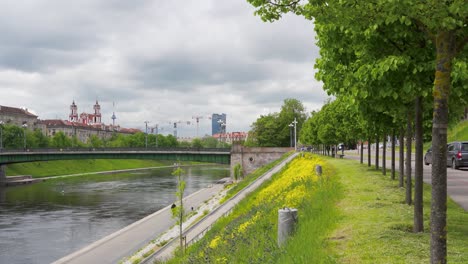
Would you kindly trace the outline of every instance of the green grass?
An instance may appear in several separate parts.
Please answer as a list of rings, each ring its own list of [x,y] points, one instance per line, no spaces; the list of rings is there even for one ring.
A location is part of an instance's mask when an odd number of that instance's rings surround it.
[[[334,259],[323,245],[328,243],[325,238],[335,225],[335,220],[339,214],[335,205],[342,193],[340,185],[335,177],[320,181],[309,181],[305,180],[296,184],[305,184],[308,191],[304,199],[298,207],[299,213],[299,225],[294,238],[289,240],[287,244],[280,249],[277,245],[277,229],[278,209],[284,206],[282,199],[275,198],[269,203],[259,202],[261,198],[261,191],[274,183],[285,172],[289,165],[273,176],[273,179],[266,182],[258,189],[237,205],[231,214],[219,220],[202,240],[189,247],[185,256],[178,256],[167,263],[320,263],[334,263]],[[333,170],[323,163],[324,173],[328,171],[327,176]],[[239,231],[247,224],[246,231]]]
[[[185,256],[172,259],[167,263],[429,263],[430,251],[429,215],[430,211],[430,185],[424,185],[424,233],[412,233],[413,215],[413,207],[405,204],[405,190],[397,187],[398,183],[376,171],[351,160],[324,158],[323,171],[331,174],[328,181],[320,181],[309,186],[310,195],[299,207],[299,225],[296,233],[282,249],[276,245],[277,209],[281,206],[274,201],[258,205],[256,200],[260,192],[274,182],[285,169],[280,172],[241,202],[230,215],[219,220],[202,240],[189,247]],[[468,263],[468,213],[450,199],[448,205],[448,263]],[[259,212],[262,217],[256,220],[246,233],[241,234],[237,231],[241,225],[253,219]],[[209,247],[218,236],[219,241],[214,249]]]
[[[339,204],[342,214],[338,221],[338,225],[331,237],[336,238],[330,248],[340,263],[429,263],[430,251],[429,215],[430,211],[430,185],[424,185],[424,222],[425,232],[421,234],[411,233],[413,222],[413,207],[405,204],[405,190],[397,187],[397,181],[393,181],[376,171],[365,166],[358,165],[357,161],[329,159],[330,163],[334,165],[345,191],[345,197]],[[448,204],[448,263],[467,263],[468,257],[468,213],[451,200]]]
[[[448,137],[448,142],[455,141],[468,141],[468,121],[462,121],[455,126],[449,130]]]
[[[126,169],[130,169],[165,166],[173,164],[173,161],[136,160],[128,159],[117,160],[103,159],[97,159],[93,160],[73,160],[51,161],[36,162],[12,164],[7,166],[7,176],[24,175],[31,175],[34,177],[42,177],[83,173],[107,171]]]

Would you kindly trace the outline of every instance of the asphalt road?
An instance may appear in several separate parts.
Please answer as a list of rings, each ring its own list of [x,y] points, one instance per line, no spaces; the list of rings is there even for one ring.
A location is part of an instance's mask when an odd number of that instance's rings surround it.
[[[462,168],[455,170],[447,167],[447,189],[449,197],[453,199],[457,203],[466,211],[468,211],[468,168]],[[426,183],[431,184],[432,166],[430,165],[428,166],[424,165],[423,170],[423,181]],[[345,151],[345,158],[359,160],[360,158],[359,154],[354,150],[349,151]],[[387,157],[386,166],[389,170],[391,167],[390,152],[387,152]],[[364,163],[367,164],[367,150],[365,150],[364,157]],[[396,169],[398,172],[398,153],[396,153]],[[412,176],[414,179],[414,159],[412,161]],[[382,153],[380,153],[379,167],[382,165],[382,161],[381,157]],[[374,164],[375,160],[375,156],[372,156],[371,157],[371,163]],[[388,169],[387,174],[391,173]],[[375,153],[373,150],[372,155]]]

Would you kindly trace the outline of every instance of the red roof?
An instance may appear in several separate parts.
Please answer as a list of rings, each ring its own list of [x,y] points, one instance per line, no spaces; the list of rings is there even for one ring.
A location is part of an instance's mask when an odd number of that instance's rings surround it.
[[[0,106],[0,114],[5,115],[11,114],[16,115],[25,115],[29,117],[37,118],[37,116],[31,113],[26,109],[17,108],[13,107],[4,106]]]

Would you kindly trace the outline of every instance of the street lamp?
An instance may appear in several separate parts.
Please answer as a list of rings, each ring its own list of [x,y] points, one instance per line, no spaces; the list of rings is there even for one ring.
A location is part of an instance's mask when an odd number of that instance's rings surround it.
[[[2,151],[3,147],[3,125],[4,123],[1,119],[0,122],[0,151]]]
[[[24,150],[26,150],[26,131],[27,125],[26,123],[22,125],[23,129],[23,136],[24,142],[22,143],[24,143],[23,147],[24,145]]]
[[[292,132],[294,126],[292,123],[288,125],[290,128],[290,147],[294,146],[293,145],[293,141]]]
[[[157,123],[155,126],[155,133],[156,137],[154,138],[156,138],[155,142],[155,146],[158,147],[158,130],[159,128]]]
[[[223,120],[220,119],[217,121],[220,126],[220,131],[221,137],[223,137],[225,133],[226,125]],[[223,128],[224,126],[224,130]],[[222,140],[223,142],[223,139]]]
[[[297,147],[296,145],[297,141],[296,132],[297,132],[296,130],[296,126],[298,122],[297,123],[296,117],[293,122],[289,125],[292,126],[293,124],[294,128],[294,145],[295,151],[297,151]]]
[[[144,121],[146,130],[145,131],[145,148],[149,147],[148,146],[148,139],[147,141],[148,133],[148,123],[151,123],[148,121]]]

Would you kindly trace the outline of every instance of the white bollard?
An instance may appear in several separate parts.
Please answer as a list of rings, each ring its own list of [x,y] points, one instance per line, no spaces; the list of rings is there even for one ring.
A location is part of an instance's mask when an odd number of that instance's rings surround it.
[[[298,223],[298,210],[293,208],[284,208],[278,210],[278,245],[281,247],[286,241],[291,234],[295,231],[297,223]]]

